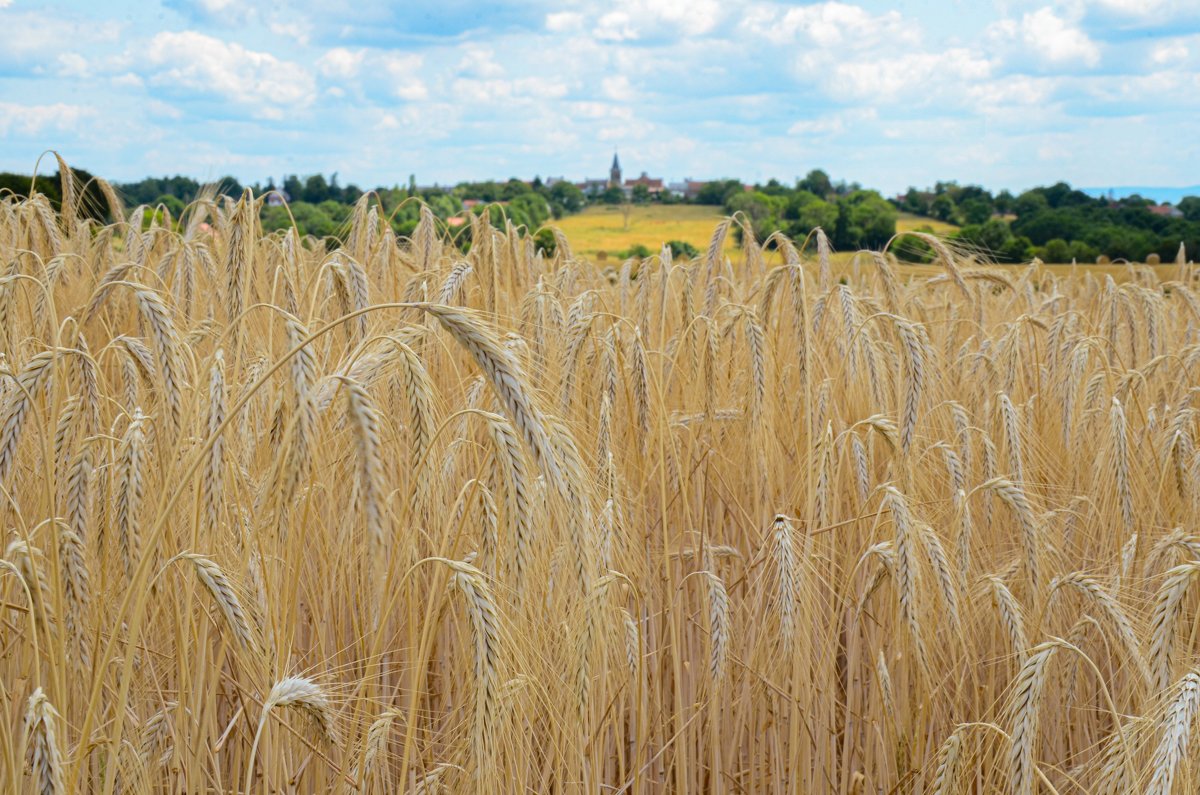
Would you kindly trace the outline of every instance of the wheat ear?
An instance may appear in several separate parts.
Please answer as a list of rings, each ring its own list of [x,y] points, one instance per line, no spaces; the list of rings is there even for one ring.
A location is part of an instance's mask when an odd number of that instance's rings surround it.
[[[209,558],[195,554],[187,553],[180,556],[191,563],[199,580],[209,592],[224,616],[231,631],[243,648],[253,645],[249,625],[240,601],[230,581],[221,568]]]
[[[59,714],[47,698],[42,688],[38,686],[28,699],[25,717],[26,748],[27,758],[33,781],[34,791],[38,795],[60,795],[66,792],[63,775],[64,760],[59,745]]]
[[[275,683],[264,701],[261,715],[252,745],[246,773],[245,792],[251,792],[256,754],[262,731],[273,709],[280,707],[288,707],[304,713],[316,724],[323,739],[333,745],[338,745],[339,738],[335,728],[334,713],[324,690],[313,680],[302,677],[287,677]]]
[[[1146,790],[1146,795],[1171,795],[1174,780],[1180,763],[1187,755],[1193,721],[1200,704],[1200,672],[1191,671],[1182,677],[1177,686],[1175,695],[1168,704],[1162,719],[1162,736],[1153,757],[1153,776]]]
[[[1171,679],[1171,658],[1175,640],[1175,626],[1182,612],[1183,600],[1194,578],[1200,571],[1200,561],[1192,561],[1173,568],[1167,574],[1156,596],[1151,625],[1150,665],[1154,678],[1154,686],[1159,692],[1166,691]]]
[[[1010,762],[1010,784],[1013,795],[1033,795],[1037,776],[1035,756],[1041,701],[1047,678],[1046,674],[1047,666],[1055,651],[1062,645],[1062,641],[1052,640],[1040,644],[1032,650],[1019,671],[1013,685],[1013,693],[1011,710],[1012,718]]]

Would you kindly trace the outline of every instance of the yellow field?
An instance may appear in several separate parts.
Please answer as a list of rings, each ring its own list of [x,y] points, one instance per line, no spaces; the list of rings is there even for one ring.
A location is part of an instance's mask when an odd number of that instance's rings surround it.
[[[896,232],[906,232],[929,227],[936,235],[947,235],[957,231],[960,227],[956,225],[928,217],[902,212],[897,217]]]
[[[681,205],[644,205],[632,207],[627,228],[621,208],[608,206],[589,207],[584,212],[561,219],[555,225],[563,231],[570,241],[575,254],[598,260],[600,252],[605,252],[608,258],[615,258],[635,244],[643,244],[656,253],[663,243],[673,240],[687,242],[702,250],[707,246],[714,227],[723,214],[722,208],[711,206]],[[732,236],[727,243],[727,249],[735,246]]]
[[[656,252],[663,243],[673,240],[684,241],[703,251],[707,246],[714,227],[724,214],[720,207],[689,205],[642,205],[632,207],[627,228],[621,208],[611,206],[593,206],[578,214],[563,218],[554,224],[566,234],[573,248],[573,253],[593,260],[616,259],[636,243]],[[928,226],[937,234],[946,235],[958,230],[956,225],[908,213],[899,213],[896,232],[905,232]],[[731,253],[737,247],[731,235],[725,247]],[[843,254],[834,260],[849,259]]]

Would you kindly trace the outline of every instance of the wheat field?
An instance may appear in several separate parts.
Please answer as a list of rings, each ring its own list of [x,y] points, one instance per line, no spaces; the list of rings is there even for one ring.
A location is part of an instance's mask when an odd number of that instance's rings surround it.
[[[1184,793],[1200,787],[1193,719],[1200,705],[1200,557],[1197,422],[1200,310],[1187,262],[1165,273],[1129,266],[1126,279],[977,263],[937,242],[937,268],[907,269],[886,253],[861,253],[835,273],[821,232],[811,259],[802,240],[751,241],[732,263],[721,253],[735,220],[718,222],[706,254],[688,262],[658,256],[604,273],[573,256],[565,236],[547,259],[519,229],[498,230],[476,217],[469,254],[452,247],[428,209],[411,240],[395,238],[376,207],[361,201],[339,247],[258,228],[258,199],[199,199],[178,220],[138,207],[110,227],[81,220],[67,169],[61,213],[41,197],[0,201],[0,511],[6,536],[0,570],[0,789],[16,793],[458,792],[467,793]]]

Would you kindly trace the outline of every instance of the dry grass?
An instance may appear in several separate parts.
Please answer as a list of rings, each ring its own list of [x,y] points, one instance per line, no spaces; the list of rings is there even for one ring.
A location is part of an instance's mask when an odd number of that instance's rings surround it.
[[[0,511],[7,534],[0,566],[0,790],[17,793],[316,792],[879,792],[1196,792],[1200,777],[1192,724],[1200,702],[1200,558],[1196,391],[1200,383],[1200,314],[1190,265],[1122,269],[1119,283],[1100,273],[1029,267],[992,269],[943,249],[935,265],[910,269],[883,255],[801,259],[784,239],[770,251],[729,251],[724,223],[696,261],[617,263],[612,275],[561,254],[547,260],[523,237],[478,224],[469,255],[444,246],[428,212],[412,241],[396,239],[364,203],[339,251],[289,233],[263,236],[250,200],[194,203],[179,228],[97,227],[11,197],[0,204]]]

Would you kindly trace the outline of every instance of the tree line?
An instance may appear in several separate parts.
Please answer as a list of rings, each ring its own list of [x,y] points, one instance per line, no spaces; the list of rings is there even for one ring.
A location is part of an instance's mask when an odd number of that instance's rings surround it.
[[[215,193],[237,198],[247,187],[257,195],[277,195],[281,201],[266,202],[261,216],[265,230],[272,231],[296,225],[303,234],[336,239],[348,225],[354,204],[365,195],[379,206],[397,235],[410,235],[418,221],[420,199],[443,221],[468,211],[478,214],[490,207],[489,219],[500,228],[506,221],[535,231],[554,219],[581,211],[589,204],[683,202],[722,207],[727,214],[742,213],[760,242],[779,232],[800,240],[819,225],[837,249],[881,248],[894,237],[900,211],[959,226],[948,236],[1000,263],[1019,263],[1037,257],[1048,262],[1091,262],[1100,257],[1144,261],[1152,255],[1172,260],[1182,243],[1190,251],[1200,250],[1200,196],[1181,199],[1173,215],[1154,211],[1155,203],[1139,195],[1116,200],[1093,197],[1062,182],[1016,194],[946,181],[925,189],[912,188],[891,200],[855,182],[835,181],[822,169],[814,169],[790,186],[773,179],[750,187],[733,178],[707,181],[692,198],[652,193],[637,185],[629,198],[617,187],[591,197],[567,181],[520,180],[463,182],[452,186],[418,187],[412,175],[406,185],[380,186],[367,191],[354,184],[341,185],[337,174],[287,175],[279,182],[243,184],[229,175],[214,182]],[[191,177],[173,175],[113,185],[126,204],[161,207],[176,218],[205,186]],[[59,174],[38,177],[0,172],[0,194],[27,195],[31,189],[46,195],[55,207],[61,201]],[[112,217],[107,201],[89,171],[73,170],[81,189],[80,212],[101,221]],[[893,246],[898,255],[911,261],[928,261],[934,252],[921,240],[907,236]],[[546,233],[540,241],[552,248],[552,237]]]
[[[1114,200],[1093,197],[1062,182],[1046,187],[1037,187],[1015,195],[1005,190],[994,194],[981,187],[940,181],[930,190],[909,189],[896,203],[902,210],[961,225],[954,237],[973,247],[991,253],[999,262],[1024,262],[1036,256],[1046,262],[1093,262],[1101,256],[1114,260],[1145,261],[1155,255],[1164,261],[1173,260],[1181,244],[1189,251],[1200,249],[1200,197],[1188,196],[1177,204],[1178,217],[1151,210],[1158,207],[1155,201],[1136,195]],[[912,250],[927,257],[932,253],[916,244]]]

